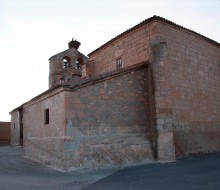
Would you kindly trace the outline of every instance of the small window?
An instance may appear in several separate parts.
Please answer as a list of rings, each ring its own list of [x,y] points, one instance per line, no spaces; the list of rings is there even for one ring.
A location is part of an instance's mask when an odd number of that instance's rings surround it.
[[[63,84],[64,82],[64,78],[60,78],[60,84]]]
[[[81,69],[81,66],[79,61],[77,59],[76,64],[76,69],[79,70]]]
[[[69,66],[68,60],[67,62],[64,58],[63,63],[63,68],[68,68]]]
[[[49,109],[45,109],[44,112],[44,124],[49,124]]]
[[[63,69],[68,68],[70,67],[71,59],[70,57],[66,56],[63,58]]]
[[[121,57],[120,57],[116,59],[116,69],[118,70],[122,68],[122,62]]]
[[[78,58],[76,61],[76,69],[81,70],[81,66],[82,66],[84,62],[82,58]]]

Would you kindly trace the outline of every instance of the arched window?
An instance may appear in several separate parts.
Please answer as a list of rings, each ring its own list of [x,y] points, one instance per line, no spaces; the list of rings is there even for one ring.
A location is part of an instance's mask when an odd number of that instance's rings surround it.
[[[81,69],[81,65],[84,63],[83,59],[79,58],[78,58],[76,62],[76,69],[80,70]]]
[[[70,57],[66,56],[63,58],[63,68],[67,68],[70,67],[71,59]]]

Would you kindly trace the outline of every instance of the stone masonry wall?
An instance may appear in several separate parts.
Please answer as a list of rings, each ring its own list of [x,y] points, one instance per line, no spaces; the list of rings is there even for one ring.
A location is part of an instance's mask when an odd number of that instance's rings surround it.
[[[155,55],[153,56],[158,56],[158,52],[160,52],[160,59],[154,58],[154,63],[157,63],[157,72],[154,73],[159,75],[156,79],[156,99],[157,125],[165,130],[173,132],[175,147],[175,153],[177,158],[185,155],[216,151],[220,151],[220,73],[220,47],[209,42],[208,42],[192,33],[166,24],[158,21],[155,25],[155,31],[157,31],[158,40],[152,43],[152,50]]]
[[[147,67],[145,66],[141,68],[131,70],[124,73],[122,71],[115,74],[111,74],[102,79],[94,80],[88,85],[78,88],[74,88],[73,92],[66,92],[66,133],[69,137],[64,144],[65,153],[66,169],[85,167],[95,167],[111,165],[139,163],[148,160],[154,160],[152,146],[153,145],[151,131],[149,113],[149,101],[147,73]]]
[[[175,160],[175,152],[173,143],[173,132],[171,131],[161,129],[161,124],[166,116],[166,126],[165,128],[172,124],[171,113],[165,113],[170,110],[171,106],[169,103],[170,97],[159,98],[160,94],[157,92],[161,91],[162,94],[167,93],[167,89],[162,90],[160,87],[160,83],[161,83],[164,77],[160,77],[160,73],[159,69],[160,61],[163,65],[167,55],[167,50],[166,46],[161,39],[162,33],[160,36],[160,32],[157,26],[159,22],[155,21],[139,27],[135,30],[125,35],[98,51],[91,55],[89,59],[94,66],[92,68],[94,75],[97,75],[104,72],[116,70],[116,58],[121,57],[123,66],[123,68],[130,66],[142,61],[150,61],[150,66],[149,71],[152,75],[153,80],[151,83],[151,88],[153,97],[150,98],[152,104],[154,108],[151,112],[151,124],[154,131],[154,138],[157,139],[155,146],[158,150],[157,156],[159,160]],[[155,115],[156,109],[160,114]],[[89,64],[88,67],[92,67]],[[154,97],[155,93],[156,97]]]
[[[11,133],[10,126],[10,122],[0,122],[0,144],[10,144],[11,140]]]
[[[59,168],[63,168],[63,143],[65,138],[64,134],[65,128],[65,124],[64,120],[65,116],[64,101],[64,95],[63,88],[61,87],[50,92],[40,97],[35,100],[33,100],[24,106],[24,117],[23,115],[24,131],[25,153],[27,157]],[[45,109],[49,109],[49,124],[45,124]]]

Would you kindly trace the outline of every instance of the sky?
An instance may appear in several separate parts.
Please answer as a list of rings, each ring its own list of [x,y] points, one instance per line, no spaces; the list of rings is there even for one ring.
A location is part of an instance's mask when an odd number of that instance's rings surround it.
[[[48,89],[49,63],[48,59],[53,55],[68,49],[68,43],[73,37],[82,43],[78,51],[86,55],[114,37],[146,19],[155,15],[163,17],[189,29],[201,34],[220,43],[220,0],[0,0],[0,96],[0,121],[10,121],[10,111]]]

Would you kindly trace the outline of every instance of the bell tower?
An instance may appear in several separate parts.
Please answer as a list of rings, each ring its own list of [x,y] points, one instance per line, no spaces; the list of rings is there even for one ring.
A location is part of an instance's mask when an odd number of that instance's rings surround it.
[[[78,47],[82,44],[76,40],[72,39],[68,44],[69,49],[66,50],[62,52],[52,56],[49,60],[50,67],[49,76],[49,88],[52,88],[58,85],[65,85],[73,83],[78,81],[82,79],[82,75],[81,68],[82,65],[88,62],[88,58],[83,54],[78,51]]]

